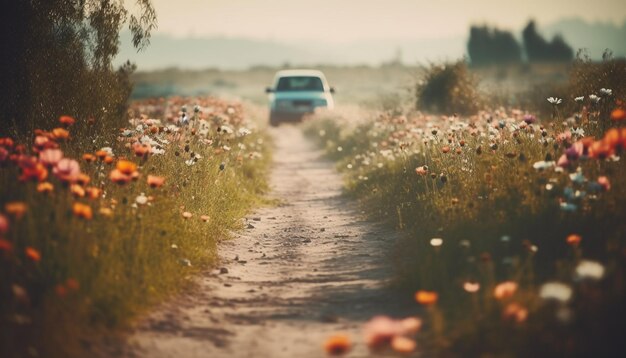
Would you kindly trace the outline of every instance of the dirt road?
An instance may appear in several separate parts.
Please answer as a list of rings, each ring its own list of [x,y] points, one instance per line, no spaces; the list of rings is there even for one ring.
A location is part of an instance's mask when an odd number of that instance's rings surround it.
[[[322,342],[333,332],[348,332],[357,344],[350,357],[370,356],[362,342],[361,333],[362,324],[373,315],[382,313],[396,315],[415,314],[415,305],[389,288],[386,280],[391,277],[391,258],[387,257],[395,239],[392,233],[365,221],[351,202],[341,196],[341,179],[330,162],[321,159],[321,152],[304,138],[297,126],[282,126],[271,130],[276,142],[275,162],[271,178],[272,196],[281,202],[278,206],[263,208],[247,218],[246,228],[235,239],[222,243],[220,249],[221,263],[220,268],[198,279],[198,286],[164,305],[140,324],[130,339],[124,356],[157,358],[164,357],[323,357]]]

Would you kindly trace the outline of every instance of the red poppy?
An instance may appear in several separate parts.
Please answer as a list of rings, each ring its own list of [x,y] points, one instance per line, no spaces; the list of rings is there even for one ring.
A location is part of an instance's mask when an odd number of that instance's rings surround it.
[[[59,122],[64,125],[66,126],[70,126],[75,123],[75,119],[72,117],[66,115],[59,117]]]
[[[153,188],[157,188],[160,187],[164,184],[165,180],[165,178],[163,177],[151,175],[148,175],[147,180],[148,185]]]
[[[350,339],[347,335],[343,334],[335,334],[327,339],[324,344],[324,348],[327,354],[332,355],[341,355],[345,354],[351,350],[352,344]]]
[[[9,221],[7,217],[5,215],[1,214],[0,215],[0,235],[3,235],[7,233],[9,229]]]
[[[13,216],[17,219],[19,219],[24,216],[27,210],[27,205],[23,202],[9,202],[5,204],[5,211],[9,214]]]
[[[424,305],[431,305],[435,304],[438,300],[438,293],[433,291],[432,291],[421,290],[416,292],[415,297],[416,301],[421,304]]]
[[[54,190],[54,186],[49,182],[43,182],[38,184],[36,190],[41,193],[50,193]]]
[[[91,220],[93,217],[93,213],[91,207],[88,205],[77,202],[73,204],[73,213],[76,217],[88,220]]]
[[[69,131],[63,128],[56,128],[52,130],[52,134],[55,139],[59,139],[64,140],[68,139],[70,135]]]
[[[30,247],[26,247],[25,251],[26,257],[33,261],[34,262],[39,262],[41,259],[41,255],[39,251],[29,246]]]

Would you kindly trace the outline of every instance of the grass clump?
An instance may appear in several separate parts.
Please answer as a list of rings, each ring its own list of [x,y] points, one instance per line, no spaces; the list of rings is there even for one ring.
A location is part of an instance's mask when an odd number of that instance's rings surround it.
[[[64,357],[81,354],[79,342],[102,330],[124,324],[134,315],[184,285],[189,275],[215,262],[217,241],[228,238],[231,230],[240,228],[242,216],[257,202],[266,188],[266,173],[269,161],[267,138],[245,114],[242,105],[209,98],[173,98],[147,100],[133,103],[129,111],[129,124],[120,130],[103,132],[89,119],[62,117],[58,128],[40,128],[24,143],[5,136],[0,141],[0,299],[0,356],[19,357],[35,353],[47,357]]]
[[[436,299],[427,303],[430,329],[423,337],[423,343],[441,355],[460,356],[539,356],[612,355],[624,347],[619,332],[623,332],[625,315],[623,281],[626,226],[622,219],[626,214],[626,168],[620,157],[626,144],[622,98],[606,94],[592,108],[580,103],[577,115],[564,118],[559,105],[544,104],[555,114],[542,119],[526,111],[502,108],[469,116],[441,116],[416,112],[399,115],[382,114],[372,120],[358,121],[322,119],[309,125],[308,133],[320,142],[345,174],[347,192],[359,200],[373,218],[385,220],[403,232],[405,237],[397,246],[398,284],[411,291],[424,292]]]

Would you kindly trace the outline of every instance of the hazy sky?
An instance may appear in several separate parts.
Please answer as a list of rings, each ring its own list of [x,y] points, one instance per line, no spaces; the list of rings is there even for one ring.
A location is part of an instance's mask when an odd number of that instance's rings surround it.
[[[521,28],[532,16],[542,25],[566,17],[580,17],[589,21],[609,21],[620,24],[626,19],[626,0],[433,0],[429,1],[419,0],[153,0],[158,13],[159,27],[157,33],[181,36],[218,36],[247,37],[285,41],[311,39],[326,42],[347,42],[361,39],[384,38],[433,38],[466,35],[470,24],[483,22],[514,30]]]

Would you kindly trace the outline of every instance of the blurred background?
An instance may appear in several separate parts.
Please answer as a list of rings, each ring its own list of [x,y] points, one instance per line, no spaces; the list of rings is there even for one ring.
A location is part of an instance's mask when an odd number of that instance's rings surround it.
[[[261,89],[270,83],[276,70],[286,68],[318,68],[325,72],[331,84],[338,88],[337,101],[362,104],[411,87],[425,65],[464,60],[480,80],[480,87],[496,93],[525,92],[546,84],[554,85],[567,80],[568,65],[579,55],[598,61],[610,50],[612,57],[625,57],[626,50],[626,6],[622,0],[583,1],[579,0],[525,1],[480,0],[469,2],[462,0],[425,1],[409,0],[370,1],[356,0],[333,1],[327,0],[309,1],[275,0],[260,2],[252,0],[182,0],[176,1],[154,0],[159,26],[152,34],[150,46],[139,52],[133,47],[130,32],[122,32],[120,51],[114,62],[119,65],[128,60],[137,64],[139,70],[132,77],[136,81],[133,98],[176,94],[211,94],[240,97],[261,103],[266,99]]]

